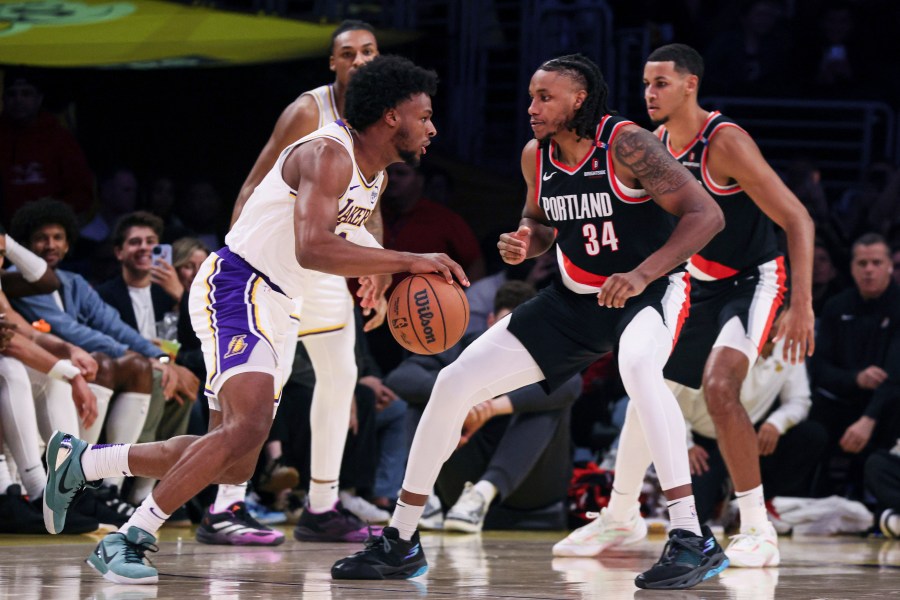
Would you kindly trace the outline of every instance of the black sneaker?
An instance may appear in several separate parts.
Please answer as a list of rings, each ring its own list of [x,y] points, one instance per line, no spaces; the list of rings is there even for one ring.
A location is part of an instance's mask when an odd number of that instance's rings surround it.
[[[658,562],[648,570],[636,577],[635,583],[639,588],[650,589],[682,589],[689,588],[719,573],[729,565],[729,561],[715,537],[707,526],[702,526],[702,537],[683,529],[674,529],[669,534],[669,539]]]
[[[414,533],[410,542],[400,539],[398,529],[391,527],[385,527],[381,536],[371,536],[365,543],[365,549],[335,563],[331,570],[332,579],[365,579],[372,580],[395,579],[406,579],[421,576],[427,572],[428,566],[420,541],[418,530]]]
[[[120,519],[128,520],[134,513],[137,507],[123,499],[118,486],[112,485],[110,486],[102,486],[95,492],[97,499],[106,504],[106,506],[120,515]]]
[[[352,513],[345,509],[339,500],[331,511],[320,513],[312,513],[307,505],[300,516],[293,533],[294,537],[297,541],[342,542],[358,543],[367,542],[367,538],[372,534],[381,533],[380,528],[368,526]]]
[[[259,523],[250,514],[244,502],[237,502],[221,513],[212,513],[213,505],[208,508],[196,532],[196,540],[206,544],[219,545],[258,546],[273,546],[282,544],[285,539],[284,534]]]
[[[43,519],[42,510],[28,502],[22,495],[20,485],[12,484],[7,489],[4,494],[0,496],[0,533],[21,534],[47,534]]]
[[[125,524],[131,515],[116,508],[117,504],[108,499],[116,492],[115,488],[100,488],[96,490],[87,489],[76,498],[71,509],[84,516],[96,519],[99,523],[113,525],[117,529]],[[119,500],[122,505],[124,501]]]

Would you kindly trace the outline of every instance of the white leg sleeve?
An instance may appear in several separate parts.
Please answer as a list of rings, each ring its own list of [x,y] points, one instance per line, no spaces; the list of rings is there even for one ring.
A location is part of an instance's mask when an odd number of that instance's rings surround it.
[[[310,357],[316,376],[310,414],[311,436],[311,477],[320,481],[333,481],[339,478],[342,457],[346,440],[353,396],[358,374],[354,350],[355,342],[355,328],[352,313],[346,326],[337,332],[322,336],[311,335],[301,339]],[[351,311],[353,304],[347,303]]]
[[[640,493],[646,472],[652,461],[649,447],[634,402],[629,400],[626,416],[619,440],[618,450],[616,455],[614,488],[622,493],[631,496],[638,497]]]
[[[32,398],[31,385],[24,365],[17,360],[0,356],[0,423],[2,423],[4,441],[10,452],[29,495],[35,498],[42,496],[45,476],[41,460],[41,446],[34,403]]]
[[[663,368],[672,348],[672,334],[666,327],[658,312],[649,307],[642,310],[625,329],[620,339],[619,350],[619,369],[624,386],[638,415],[663,491],[682,485],[691,483],[683,415],[672,392],[665,383],[663,376]]]
[[[91,444],[96,444],[99,439],[105,421],[107,416],[111,397],[114,392],[110,389],[90,382],[89,387],[96,397],[97,403],[98,415],[91,427],[86,429],[81,424],[79,437]]]
[[[457,359],[440,372],[416,432],[410,452],[403,489],[416,494],[429,495],[442,465],[457,447],[463,422],[470,408],[480,402],[544,379],[541,369],[518,339],[507,330],[509,316],[497,323],[473,342]]]
[[[49,440],[54,430],[58,430],[74,434],[80,431],[80,423],[75,405],[72,399],[71,387],[68,383],[53,379],[42,373],[31,368],[27,368],[28,375],[32,385],[38,420],[39,431],[44,440]]]

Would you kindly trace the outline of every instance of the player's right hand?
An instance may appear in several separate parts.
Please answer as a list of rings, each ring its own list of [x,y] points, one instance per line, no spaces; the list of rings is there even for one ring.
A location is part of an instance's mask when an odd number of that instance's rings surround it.
[[[463,269],[460,265],[443,253],[430,253],[428,254],[412,254],[413,261],[408,270],[409,273],[415,274],[438,273],[444,276],[448,284],[452,284],[454,277],[464,286],[468,287],[470,283]]]
[[[501,234],[497,245],[502,260],[508,264],[519,264],[525,260],[530,246],[532,230],[527,226],[520,226],[517,231],[508,233]]]

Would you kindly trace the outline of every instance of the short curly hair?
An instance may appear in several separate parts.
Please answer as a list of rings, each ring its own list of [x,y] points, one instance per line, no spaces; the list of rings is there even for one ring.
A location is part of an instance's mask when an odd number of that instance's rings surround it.
[[[376,122],[389,110],[415,95],[422,93],[432,96],[436,93],[438,78],[435,72],[418,66],[406,58],[392,55],[381,55],[362,66],[351,78],[346,95],[344,115],[349,125],[359,131],[363,131]]]
[[[26,246],[30,245],[32,235],[40,228],[47,225],[59,225],[65,230],[67,241],[70,245],[74,244],[78,236],[78,228],[76,215],[70,206],[61,201],[50,198],[45,198],[36,201],[27,203],[17,210],[11,221],[10,235]]]

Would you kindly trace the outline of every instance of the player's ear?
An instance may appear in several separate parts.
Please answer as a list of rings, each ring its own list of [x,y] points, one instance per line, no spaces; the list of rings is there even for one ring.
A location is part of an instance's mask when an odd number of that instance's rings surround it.
[[[587,90],[579,90],[576,94],[574,106],[575,110],[579,110],[583,104],[587,96]]]
[[[336,71],[334,55],[330,55],[329,58],[329,70],[333,72],[335,72]]]
[[[697,75],[692,74],[687,76],[686,83],[686,91],[695,93],[698,92],[699,84],[699,79]]]
[[[392,108],[385,111],[384,116],[385,121],[391,126],[396,126],[399,122],[399,116],[395,109]]]

